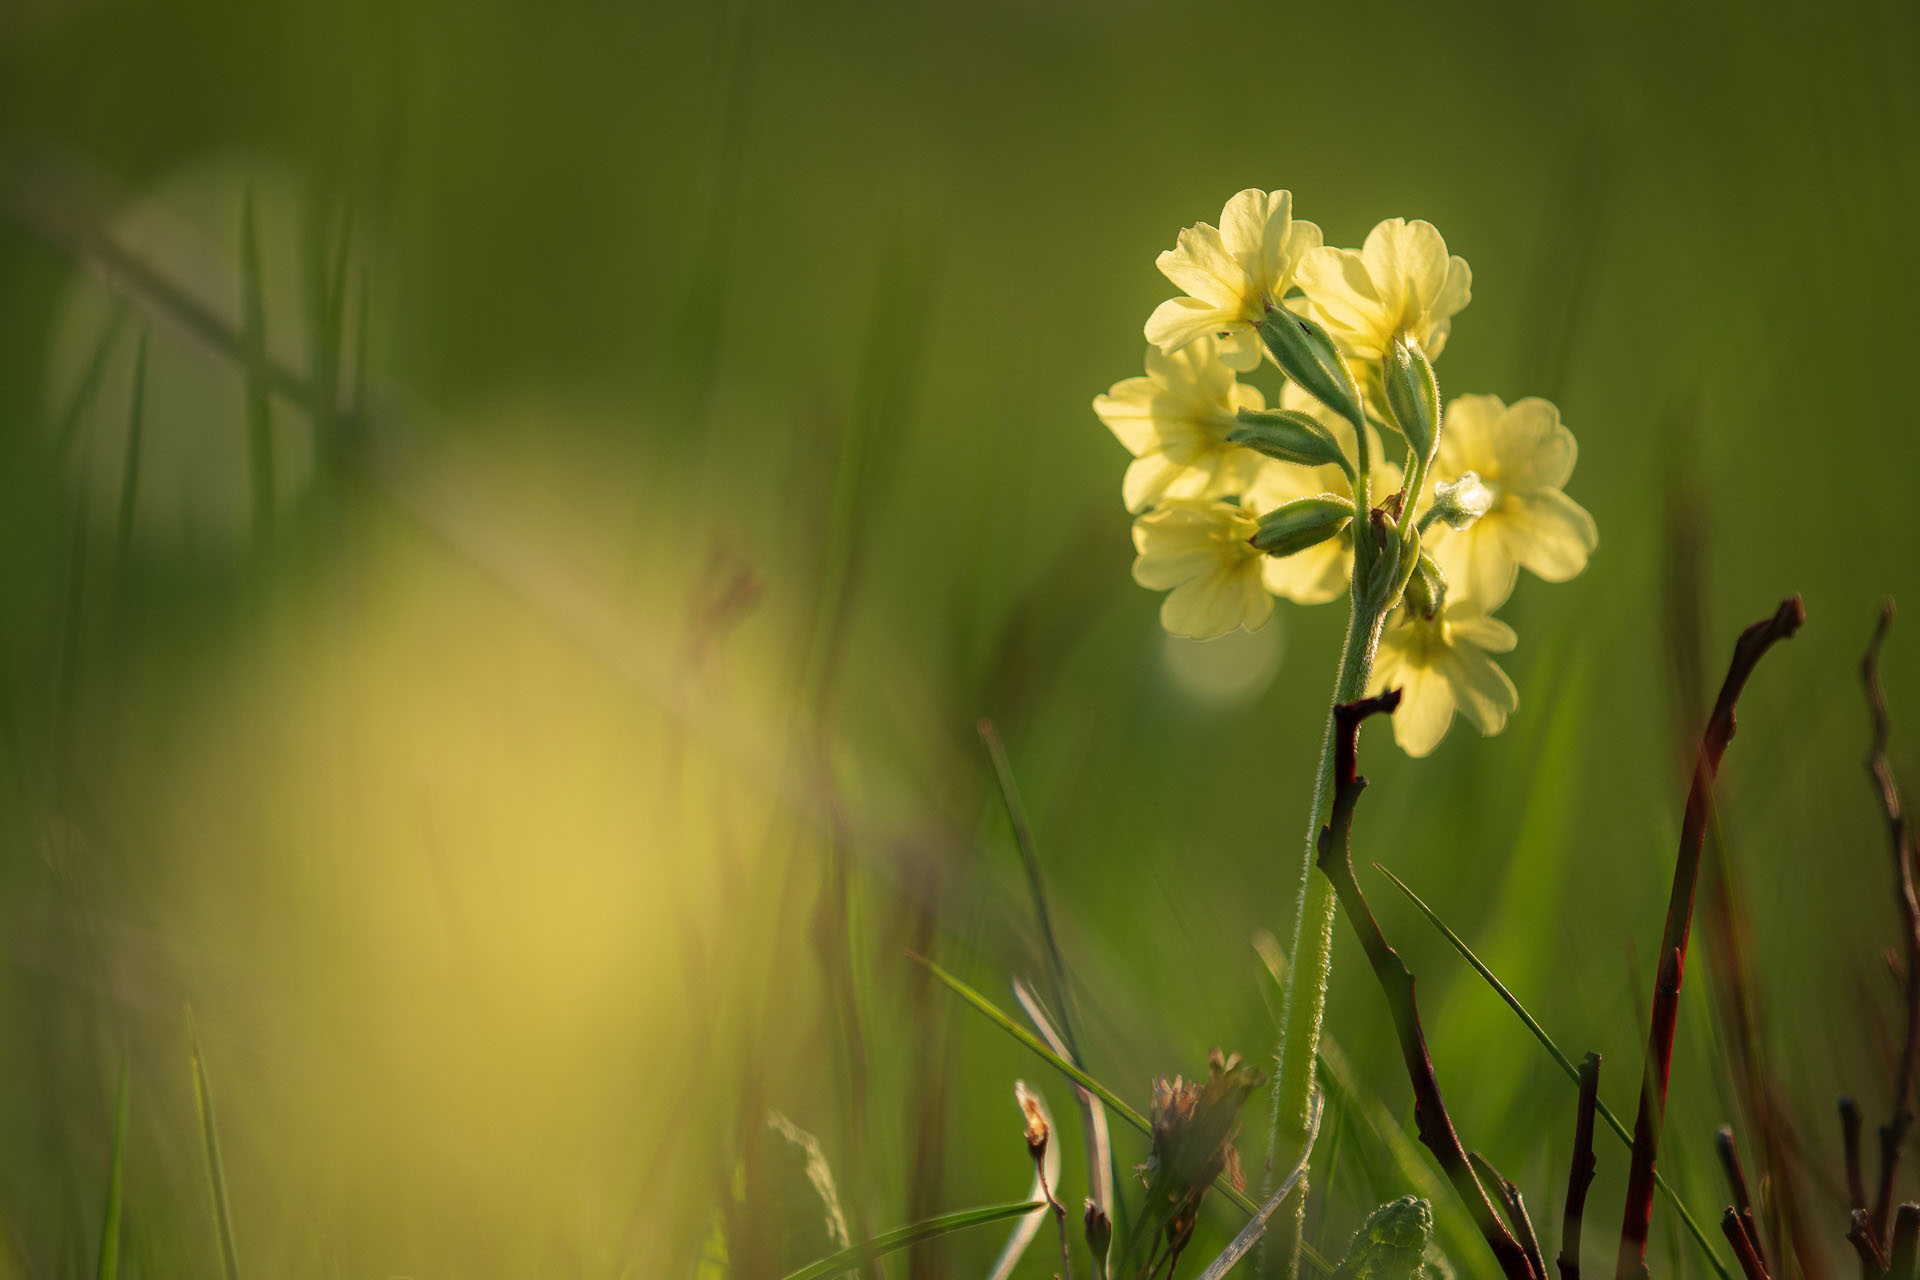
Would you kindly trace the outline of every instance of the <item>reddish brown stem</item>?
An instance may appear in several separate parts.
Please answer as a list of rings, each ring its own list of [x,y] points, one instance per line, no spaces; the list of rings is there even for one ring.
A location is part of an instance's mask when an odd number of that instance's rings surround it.
[[[1579,1088],[1573,1153],[1564,1212],[1560,1254],[1557,1261],[1562,1280],[1580,1280],[1580,1253],[1585,1201],[1598,1166],[1592,1149],[1597,1100],[1598,1077],[1601,1059],[1599,1054],[1589,1052],[1582,1061],[1579,1073]]]
[[[1500,1219],[1475,1176],[1443,1100],[1423,1034],[1416,1002],[1414,977],[1386,940],[1359,887],[1352,865],[1350,842],[1354,808],[1367,780],[1357,775],[1357,733],[1364,719],[1376,713],[1390,713],[1400,704],[1398,689],[1334,708],[1336,752],[1333,801],[1329,821],[1318,835],[1316,866],[1333,884],[1342,909],[1357,933],[1389,1006],[1414,1094],[1416,1128],[1421,1141],[1428,1146],[1484,1236],[1508,1280],[1538,1280],[1526,1253]]]
[[[1771,617],[1746,628],[1737,641],[1727,675],[1701,738],[1686,807],[1660,951],[1660,971],[1655,991],[1616,1270],[1616,1280],[1638,1280],[1648,1274],[1645,1259],[1655,1185],[1655,1167],[1669,1081],[1680,985],[1683,977],[1695,890],[1719,765],[1735,730],[1735,707],[1744,686],[1761,657],[1777,642],[1795,634],[1804,621],[1804,606],[1797,595],[1783,602]]]
[[[1866,1214],[1871,1223],[1862,1170],[1862,1140],[1863,1120],[1858,1105],[1850,1096],[1842,1095],[1837,1102],[1842,1127],[1845,1170],[1851,1211]]]
[[[1879,1280],[1887,1274],[1888,1259],[1875,1240],[1868,1216],[1864,1211],[1854,1210],[1850,1216],[1850,1228],[1846,1237],[1853,1246],[1859,1258],[1863,1280]]]
[[[1889,729],[1887,709],[1878,669],[1879,654],[1895,614],[1891,599],[1883,601],[1878,623],[1860,666],[1873,723],[1872,745],[1865,764],[1886,818],[1894,872],[1893,889],[1902,924],[1905,959],[1906,1034],[1894,1087],[1892,1114],[1879,1129],[1881,1161],[1878,1192],[1870,1222],[1877,1240],[1888,1239],[1897,1170],[1902,1144],[1914,1121],[1911,1105],[1916,1069],[1920,1064],[1920,901],[1916,900],[1907,826],[1898,789],[1886,756]]]
[[[1490,1183],[1495,1187],[1505,1211],[1507,1221],[1536,1276],[1544,1280],[1547,1274],[1543,1254],[1522,1195],[1516,1185],[1502,1174],[1480,1152],[1469,1152],[1470,1164],[1484,1185]]]
[[[1772,1280],[1760,1253],[1756,1242],[1736,1208],[1730,1206],[1723,1212],[1722,1229],[1733,1249],[1747,1280]]]
[[[1747,1181],[1731,1127],[1723,1126],[1716,1132],[1716,1148],[1726,1173],[1734,1200],[1734,1209],[1737,1213],[1744,1231],[1764,1268],[1766,1261],[1761,1235],[1753,1209]]]

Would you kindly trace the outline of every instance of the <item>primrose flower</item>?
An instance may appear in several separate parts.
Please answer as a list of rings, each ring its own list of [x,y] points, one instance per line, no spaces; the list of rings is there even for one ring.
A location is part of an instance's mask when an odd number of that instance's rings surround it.
[[[1577,445],[1552,402],[1536,397],[1524,398],[1509,406],[1493,395],[1468,395],[1454,400],[1447,408],[1434,471],[1439,482],[1451,482],[1470,470],[1494,496],[1489,510],[1465,530],[1451,530],[1438,523],[1429,531],[1431,553],[1447,579],[1449,595],[1470,596],[1486,608],[1495,608],[1510,595],[1520,566],[1551,582],[1566,581],[1582,571],[1597,543],[1597,528],[1589,512],[1561,492],[1576,463]]]
[[[1204,498],[1241,493],[1264,460],[1258,453],[1226,443],[1225,435],[1237,425],[1237,411],[1266,407],[1260,389],[1237,382],[1233,371],[1219,361],[1217,340],[1208,334],[1169,354],[1149,346],[1145,358],[1146,376],[1124,379],[1093,401],[1094,411],[1135,458],[1122,481],[1127,510],[1137,512],[1165,498]]]
[[[1369,687],[1370,695],[1399,687],[1403,698],[1392,719],[1396,742],[1412,757],[1428,755],[1444,737],[1458,709],[1487,737],[1499,732],[1518,703],[1517,691],[1509,678],[1488,655],[1510,651],[1516,643],[1515,633],[1504,623],[1488,615],[1476,601],[1449,595],[1448,603],[1430,620],[1409,607],[1398,610],[1381,638]]]
[[[1443,238],[1431,223],[1394,218],[1377,224],[1358,251],[1321,246],[1307,251],[1295,270],[1313,318],[1325,328],[1345,356],[1362,361],[1379,361],[1397,333],[1405,333],[1419,344],[1429,359],[1438,358],[1446,342],[1452,317],[1469,303],[1472,272],[1463,258],[1449,255]]]
[[[1288,556],[1266,558],[1263,575],[1268,591],[1304,605],[1332,601],[1348,592],[1353,566],[1353,534],[1350,522],[1334,537]],[[1308,467],[1269,459],[1246,492],[1245,506],[1260,514],[1289,502],[1325,493],[1352,500],[1352,486],[1339,465]],[[1355,458],[1355,433],[1348,421],[1290,382],[1282,388],[1280,407],[1308,414],[1326,427],[1349,459]],[[1376,501],[1398,489],[1401,483],[1401,469],[1383,458],[1379,433],[1369,425],[1368,434],[1372,460],[1372,490]]]
[[[1255,327],[1269,309],[1278,307],[1294,281],[1294,274],[1304,255],[1323,243],[1319,226],[1291,218],[1291,192],[1246,189],[1231,198],[1222,211],[1220,227],[1199,223],[1180,231],[1175,248],[1160,254],[1156,266],[1186,294],[1162,303],[1146,321],[1145,338],[1164,352],[1172,352],[1206,334],[1221,334],[1220,359],[1231,368],[1245,372],[1258,366],[1262,351]]]
[[[1263,554],[1249,543],[1259,526],[1255,514],[1233,503],[1192,499],[1172,499],[1134,521],[1133,538],[1138,554],[1133,567],[1134,580],[1149,589],[1169,591],[1160,612],[1163,627],[1171,634],[1198,639],[1214,638],[1241,628],[1256,630],[1270,618],[1274,602],[1262,582]]]

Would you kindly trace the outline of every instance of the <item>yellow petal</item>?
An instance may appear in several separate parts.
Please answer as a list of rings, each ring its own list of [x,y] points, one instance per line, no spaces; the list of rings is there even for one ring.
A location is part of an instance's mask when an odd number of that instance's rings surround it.
[[[1240,264],[1225,246],[1217,229],[1204,222],[1184,229],[1179,234],[1175,248],[1157,255],[1156,264],[1164,275],[1187,294],[1225,312],[1237,314],[1244,300],[1244,273]]]
[[[1227,634],[1239,628],[1256,629],[1267,621],[1273,609],[1273,598],[1262,588],[1257,574],[1222,567],[1173,589],[1161,606],[1162,626],[1172,634],[1197,639],[1208,639]]]
[[[1249,325],[1240,324],[1235,326],[1220,339],[1218,358],[1221,364],[1237,372],[1250,372],[1258,367],[1264,353],[1256,333]]]
[[[1343,533],[1304,551],[1282,558],[1266,557],[1262,570],[1262,579],[1267,591],[1304,605],[1326,603],[1345,595],[1351,582],[1352,546],[1350,537]]]
[[[1422,538],[1430,538],[1429,551],[1447,580],[1449,599],[1470,602],[1482,609],[1493,610],[1509,598],[1516,582],[1518,563],[1508,548],[1502,516],[1489,514],[1465,530],[1450,530],[1438,524]]]
[[[1546,581],[1563,582],[1581,573],[1597,543],[1597,527],[1590,513],[1556,488],[1532,493],[1510,495],[1505,501],[1512,510],[1505,520],[1510,550],[1518,563]]]
[[[1451,723],[1455,707],[1452,691],[1444,677],[1431,668],[1408,664],[1396,670],[1394,683],[1381,685],[1380,692],[1392,686],[1401,689],[1401,702],[1392,717],[1395,742],[1410,756],[1417,758],[1429,755],[1444,737]]]
[[[1159,390],[1155,383],[1147,377],[1133,377],[1114,384],[1107,394],[1094,397],[1093,410],[1128,451],[1138,457],[1155,447],[1159,434],[1154,425],[1154,406]]]
[[[1233,322],[1231,313],[1213,304],[1191,297],[1177,297],[1161,303],[1149,317],[1144,327],[1145,338],[1161,351],[1175,351],[1198,338],[1217,332]]]
[[[1483,735],[1491,736],[1501,731],[1518,702],[1517,691],[1511,681],[1493,660],[1478,649],[1467,645],[1455,645],[1450,648],[1448,660],[1441,665],[1452,700]]]

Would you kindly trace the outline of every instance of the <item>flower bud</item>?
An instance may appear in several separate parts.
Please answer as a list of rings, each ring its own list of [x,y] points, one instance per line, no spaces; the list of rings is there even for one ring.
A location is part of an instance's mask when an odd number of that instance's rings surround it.
[[[1408,607],[1429,621],[1444,607],[1447,589],[1445,576],[1428,553],[1422,549],[1414,572],[1408,580],[1403,597]]]
[[[1097,1274],[1105,1274],[1107,1257],[1112,1237],[1112,1224],[1108,1215],[1097,1202],[1090,1198],[1085,1201],[1084,1225],[1086,1241],[1096,1264]]]
[[[1333,537],[1353,518],[1354,511],[1350,501],[1332,494],[1322,494],[1286,503],[1263,516],[1250,542],[1257,549],[1275,557],[1292,555]]]
[[[1307,414],[1286,410],[1261,411],[1241,410],[1238,415],[1239,424],[1225,435],[1227,443],[1252,449],[1268,457],[1308,466],[1332,464],[1348,467],[1342,451],[1324,426]]]
[[[1408,441],[1414,457],[1424,461],[1431,458],[1439,437],[1441,413],[1437,383],[1430,364],[1417,341],[1402,333],[1396,335],[1382,358],[1381,375],[1386,403],[1394,421]]]
[[[1481,479],[1476,472],[1470,470],[1462,473],[1455,481],[1436,485],[1432,517],[1445,523],[1454,530],[1465,530],[1492,509],[1497,496]]]
[[[1044,1156],[1050,1134],[1050,1126],[1044,1109],[1037,1097],[1024,1082],[1016,1080],[1016,1099],[1025,1120],[1025,1135],[1030,1154],[1038,1162]]]
[[[1366,565],[1364,581],[1360,584],[1359,599],[1368,611],[1382,613],[1399,599],[1412,568],[1404,562],[1409,550],[1383,511],[1376,510],[1371,513],[1367,531],[1355,530],[1356,550],[1364,537],[1370,539],[1376,554]]]
[[[1268,311],[1257,327],[1264,344],[1285,375],[1327,406],[1353,423],[1357,430],[1364,429],[1357,388],[1350,372],[1327,332],[1313,321],[1284,308]]]

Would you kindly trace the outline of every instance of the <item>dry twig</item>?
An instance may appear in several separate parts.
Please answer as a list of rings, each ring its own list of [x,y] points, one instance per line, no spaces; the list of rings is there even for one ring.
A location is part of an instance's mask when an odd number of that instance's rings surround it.
[[[1654,999],[1616,1269],[1616,1280],[1641,1280],[1648,1275],[1645,1258],[1655,1184],[1655,1168],[1670,1073],[1679,991],[1683,977],[1696,883],[1720,761],[1735,730],[1735,708],[1741,692],[1761,657],[1778,641],[1792,636],[1804,622],[1804,607],[1798,595],[1784,601],[1770,618],[1747,627],[1738,639],[1728,673],[1702,735],[1685,812],[1660,952],[1661,961]]]

